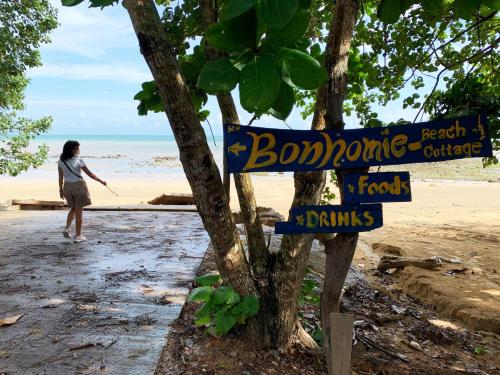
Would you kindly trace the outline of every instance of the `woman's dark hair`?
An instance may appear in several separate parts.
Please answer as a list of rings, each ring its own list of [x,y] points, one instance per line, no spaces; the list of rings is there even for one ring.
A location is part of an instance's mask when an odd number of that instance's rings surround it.
[[[62,153],[60,156],[60,160],[63,161],[70,159],[75,156],[74,152],[75,148],[80,146],[79,142],[70,140],[69,140],[64,144]]]

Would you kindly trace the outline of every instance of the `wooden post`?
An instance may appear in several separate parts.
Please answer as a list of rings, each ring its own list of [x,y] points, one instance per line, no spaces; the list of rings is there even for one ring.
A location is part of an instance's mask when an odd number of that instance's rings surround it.
[[[329,375],[351,375],[351,361],[352,339],[353,326],[354,316],[351,314],[331,313],[330,317],[331,337],[330,335],[331,345],[331,349],[330,353],[331,357],[331,367],[329,370]]]

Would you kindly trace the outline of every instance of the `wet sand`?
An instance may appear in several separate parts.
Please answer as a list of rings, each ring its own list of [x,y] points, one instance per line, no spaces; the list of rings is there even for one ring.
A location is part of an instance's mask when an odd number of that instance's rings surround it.
[[[99,373],[122,374],[146,374],[153,373],[164,344],[169,325],[178,316],[190,285],[208,245],[208,237],[196,213],[156,213],[86,212],[87,224],[84,229],[89,241],[77,245],[62,237],[61,231],[65,218],[65,211],[48,211],[40,212],[14,211],[0,213],[0,318],[23,315],[14,325],[0,327],[0,373],[19,374],[92,374]]]

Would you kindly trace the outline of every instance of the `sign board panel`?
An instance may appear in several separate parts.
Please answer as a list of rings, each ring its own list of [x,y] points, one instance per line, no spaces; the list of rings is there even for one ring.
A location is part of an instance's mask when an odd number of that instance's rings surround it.
[[[333,205],[311,206],[305,206],[293,208],[291,212],[292,220],[287,222],[277,222],[275,225],[275,234],[327,233],[356,232],[369,231],[383,226],[382,209],[382,204],[364,204],[362,205]]]
[[[472,157],[483,157],[492,156],[492,147],[485,116],[474,115],[465,117],[413,124],[401,125],[382,128],[370,128],[347,130],[327,131],[271,129],[228,124],[224,126],[224,148],[227,156],[229,173],[236,173],[262,171],[311,171],[367,167],[371,166],[431,162]]]
[[[343,178],[344,203],[348,204],[386,202],[407,202],[411,201],[410,176],[408,172],[379,172],[379,173],[345,174]]]

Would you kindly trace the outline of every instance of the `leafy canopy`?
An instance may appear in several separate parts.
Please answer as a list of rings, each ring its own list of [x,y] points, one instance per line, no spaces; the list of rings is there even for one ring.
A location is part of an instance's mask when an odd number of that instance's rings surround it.
[[[47,148],[43,146],[33,153],[28,151],[29,142],[37,135],[47,131],[51,124],[51,118],[44,118],[35,121],[16,117],[16,111],[23,109],[24,91],[29,82],[25,75],[26,70],[41,65],[40,55],[38,50],[41,44],[49,42],[48,33],[57,26],[56,13],[47,0],[1,0],[0,5],[0,174],[16,175],[32,166],[36,167],[42,164],[47,156]]]
[[[455,115],[460,109],[450,107],[449,95],[456,95],[453,85],[467,89],[477,87],[468,83],[479,79],[483,92],[498,94],[498,58],[499,0],[365,0],[360,3],[360,13],[355,29],[349,60],[348,92],[344,107],[347,115],[356,114],[362,127],[386,126],[379,118],[379,108],[394,102],[418,112],[415,118],[400,119],[397,123],[416,121],[425,114],[432,118]],[[166,32],[178,57],[200,119],[205,118],[208,112],[203,110],[209,95],[239,89],[241,106],[255,115],[269,114],[279,119],[286,119],[295,105],[302,107],[304,119],[313,113],[316,90],[327,78],[322,66],[324,62],[324,48],[335,2],[323,0],[225,0],[219,3],[219,21],[208,26],[204,24],[199,1],[187,0],[181,4],[166,0],[155,0],[166,7],[163,16]],[[140,101],[139,114],[146,114],[148,110],[161,111],[160,101],[142,90],[135,98]],[[497,136],[498,109],[483,106],[484,100],[472,106],[462,107],[461,114],[468,108],[490,113],[492,135]],[[207,62],[206,55],[208,49],[216,49],[218,59]],[[114,1],[90,0],[91,6],[103,6]],[[446,107],[436,104],[448,97]],[[82,1],[62,1],[72,6]],[[470,91],[466,96],[470,97],[476,91]]]

